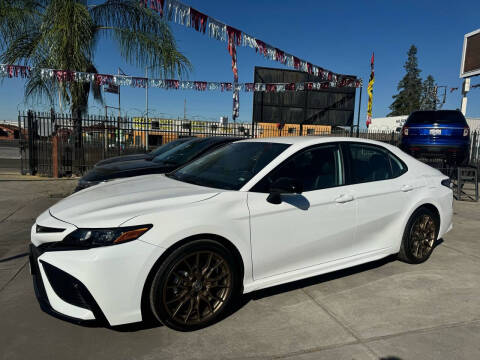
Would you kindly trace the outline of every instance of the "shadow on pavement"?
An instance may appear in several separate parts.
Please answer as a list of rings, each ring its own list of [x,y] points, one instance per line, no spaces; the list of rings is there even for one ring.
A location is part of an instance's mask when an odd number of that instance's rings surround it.
[[[372,262],[355,266],[350,268],[340,270],[333,272],[312,277],[280,285],[265,289],[255,291],[250,294],[246,294],[245,297],[249,297],[253,300],[256,300],[286,292],[287,292],[322,283],[338,279],[344,277],[371,270],[382,266],[386,264],[397,260],[396,255],[392,255],[385,258]]]
[[[233,314],[242,308],[252,300],[257,300],[279,294],[296,290],[345,277],[375,269],[397,260],[397,255],[391,255],[386,258],[325,274],[320,275],[284,284],[265,289],[255,291],[251,293],[241,296],[234,305],[219,318],[215,323],[219,322]],[[134,332],[161,327],[164,325],[154,320],[147,321],[115,326],[106,326],[110,330],[118,332]],[[90,323],[88,324],[78,324],[78,325],[90,327],[106,327],[101,324]],[[379,360],[401,360],[400,358],[393,356],[380,358]],[[434,246],[435,247],[442,243],[444,239],[438,239]],[[17,257],[28,255],[29,253],[17,255]],[[8,258],[3,260],[7,262]]]
[[[29,255],[28,252],[24,252],[26,253],[23,253],[12,256],[5,258],[0,259],[0,263],[6,262],[12,260],[19,258],[24,257]]]

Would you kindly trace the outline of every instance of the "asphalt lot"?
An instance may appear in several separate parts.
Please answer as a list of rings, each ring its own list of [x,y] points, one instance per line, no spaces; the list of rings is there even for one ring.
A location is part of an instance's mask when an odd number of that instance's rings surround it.
[[[223,321],[203,330],[189,333],[176,332],[165,327],[146,328],[141,325],[124,326],[120,328],[84,327],[61,321],[41,312],[33,292],[26,256],[30,228],[37,215],[71,191],[75,185],[74,180],[26,181],[0,181],[0,353],[2,359],[187,359],[249,359],[254,358],[327,359],[479,359],[480,352],[480,203],[455,202],[454,228],[437,247],[429,261],[420,265],[408,265],[391,258],[354,268],[254,293],[244,299],[243,306]]]

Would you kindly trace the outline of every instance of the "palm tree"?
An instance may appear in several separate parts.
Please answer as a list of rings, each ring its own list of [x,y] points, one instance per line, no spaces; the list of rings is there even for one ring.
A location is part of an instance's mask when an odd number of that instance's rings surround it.
[[[70,105],[72,112],[76,111],[85,112],[88,104],[88,98],[91,91],[95,99],[102,101],[100,86],[94,83],[66,82],[59,82],[54,79],[45,80],[41,75],[39,68],[45,68],[98,73],[94,61],[98,42],[103,36],[117,41],[120,54],[127,62],[140,67],[148,66],[152,68],[155,75],[164,76],[183,76],[191,67],[190,62],[177,48],[176,42],[168,25],[164,20],[137,0],[107,0],[98,5],[87,6],[87,0],[0,0],[0,61],[4,63],[29,65],[34,69],[25,86],[25,97],[47,97],[52,104],[56,95],[62,101]]]

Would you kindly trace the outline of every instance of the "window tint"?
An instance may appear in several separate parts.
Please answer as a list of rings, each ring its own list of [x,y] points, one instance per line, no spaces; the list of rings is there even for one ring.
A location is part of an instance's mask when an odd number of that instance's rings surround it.
[[[392,154],[389,153],[390,162],[392,170],[392,176],[393,178],[398,177],[405,173],[407,169],[405,164],[402,161]]]
[[[179,139],[175,140],[160,146],[156,149],[151,152],[150,154],[154,156],[157,156],[168,151],[181,144],[191,140],[192,139]]]
[[[166,175],[177,180],[204,186],[230,190],[238,190],[289,146],[288,144],[261,142],[240,142],[238,143],[231,143],[221,148],[207,154],[197,159],[183,167]]]
[[[194,140],[188,141],[173,148],[156,156],[153,160],[155,162],[176,165],[181,165],[188,162],[196,156],[212,147],[212,145],[217,145],[211,141],[203,139],[196,139]]]
[[[339,149],[337,145],[327,145],[313,148],[303,151],[289,159],[278,167],[258,183],[251,191],[258,192],[269,192],[270,185],[278,179],[283,177],[292,178],[302,183],[304,192],[344,185],[341,163],[341,157]]]
[[[351,158],[351,181],[353,184],[360,183],[385,180],[400,176],[402,174],[406,171],[405,165],[396,157],[386,150],[380,147],[362,144],[348,144]]]
[[[445,124],[460,123],[464,125],[467,125],[465,118],[461,112],[453,110],[444,110],[440,111],[417,111],[412,113],[408,118],[405,125],[424,124],[435,124],[433,123],[441,124]]]

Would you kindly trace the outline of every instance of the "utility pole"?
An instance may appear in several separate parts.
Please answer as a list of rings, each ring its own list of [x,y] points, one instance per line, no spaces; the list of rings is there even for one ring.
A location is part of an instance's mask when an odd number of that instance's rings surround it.
[[[356,132],[356,136],[358,139],[359,135],[359,131],[360,115],[361,108],[362,92],[363,87],[361,86],[359,89],[359,95],[358,112],[357,117]]]
[[[117,122],[118,140],[118,152],[120,156],[121,149],[121,145],[122,135],[123,135],[121,129],[121,109],[120,90],[120,85],[118,85],[118,118]],[[120,75],[120,68],[118,68],[118,75]]]
[[[146,112],[145,110],[146,117],[145,121],[146,125],[146,130],[145,137],[146,141],[145,142],[147,152],[149,149],[149,142],[148,133],[149,129],[148,110],[148,67],[146,67],[145,70],[146,84],[145,89],[146,87]]]
[[[184,122],[186,119],[186,96],[184,99]]]
[[[470,90],[470,78],[465,78],[463,83],[462,90],[462,95],[463,95],[461,103],[461,111],[464,116],[466,115],[467,101],[467,95]]]
[[[120,119],[121,115],[121,105],[120,92],[120,88],[121,88],[119,84],[118,87],[118,115]],[[118,68],[118,75],[120,75],[120,68]]]

